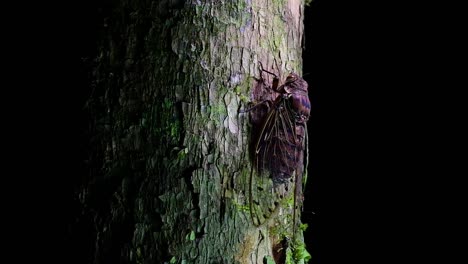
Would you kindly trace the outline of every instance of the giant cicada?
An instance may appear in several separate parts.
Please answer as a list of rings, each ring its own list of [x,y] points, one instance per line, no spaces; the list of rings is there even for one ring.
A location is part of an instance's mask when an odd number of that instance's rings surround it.
[[[269,174],[272,180],[273,189],[277,187],[286,185],[294,179],[294,207],[293,220],[294,228],[296,225],[296,209],[298,200],[302,201],[302,181],[305,166],[304,155],[307,150],[307,123],[309,116],[311,107],[308,95],[308,85],[306,81],[295,73],[290,73],[283,84],[279,86],[279,79],[276,74],[264,69],[261,63],[259,63],[261,74],[266,73],[273,76],[273,80],[271,86],[267,85],[262,86],[274,91],[276,99],[272,100],[268,99],[261,102],[242,112],[249,112],[255,109],[262,107],[264,111],[256,111],[261,114],[257,119],[257,124],[253,124],[253,141],[252,152],[253,164],[249,182],[249,202],[252,221],[257,226],[261,224],[257,212],[254,208],[254,204],[258,205],[263,203],[257,201],[263,199],[260,197],[256,202],[253,196],[254,185],[253,178],[253,170],[256,169],[259,175]],[[275,201],[276,209],[272,211],[269,207],[270,212],[277,210],[279,202]],[[264,83],[263,77],[256,81]],[[269,217],[263,214],[264,222]],[[279,198],[285,197],[280,194]],[[260,192],[256,189],[256,194]]]

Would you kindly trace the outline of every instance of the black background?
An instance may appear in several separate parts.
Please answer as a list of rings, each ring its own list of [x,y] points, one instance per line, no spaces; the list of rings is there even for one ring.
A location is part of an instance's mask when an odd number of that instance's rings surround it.
[[[454,165],[459,159],[450,147],[459,146],[459,141],[455,137],[460,128],[456,113],[461,111],[461,104],[450,91],[450,86],[458,87],[453,77],[457,72],[446,59],[457,56],[451,25],[455,25],[456,13],[447,19],[444,7],[437,3],[361,3],[354,1],[338,5],[330,1],[318,1],[306,9],[304,67],[313,105],[309,127],[311,160],[303,221],[309,223],[309,229],[306,233],[307,243],[313,257],[312,264],[333,263],[391,263],[435,261],[449,262],[455,255],[457,245],[446,251],[453,239],[448,237],[457,232],[453,225],[459,218],[453,216],[456,201],[461,193],[455,188],[452,177],[459,174]]]
[[[308,124],[311,159],[302,220],[310,225],[305,235],[307,248],[312,256],[311,264],[413,262],[436,258],[445,259],[452,255],[440,253],[445,244],[452,240],[444,236],[453,232],[448,224],[439,220],[451,216],[450,204],[458,198],[458,191],[449,191],[444,176],[456,174],[446,160],[450,152],[444,146],[458,143],[450,140],[452,133],[446,134],[450,121],[445,111],[447,98],[441,89],[450,84],[442,73],[440,57],[451,56],[449,47],[435,45],[441,27],[438,7],[433,7],[438,13],[428,12],[420,6],[412,7],[396,3],[392,4],[350,3],[334,5],[333,1],[314,0],[305,12],[304,78],[308,81],[312,108],[311,118]],[[85,170],[87,117],[82,108],[89,93],[88,64],[81,58],[94,56],[99,30],[97,26],[105,1],[81,1],[58,4],[23,7],[10,9],[11,36],[4,42],[11,47],[4,50],[10,66],[6,73],[15,85],[5,92],[4,109],[6,129],[5,146],[7,171],[13,180],[4,184],[14,195],[6,195],[4,211],[9,225],[20,225],[12,233],[9,244],[16,257],[44,258],[49,261],[72,262],[69,254],[76,245],[67,236],[70,224],[74,221],[78,206],[74,192]]]

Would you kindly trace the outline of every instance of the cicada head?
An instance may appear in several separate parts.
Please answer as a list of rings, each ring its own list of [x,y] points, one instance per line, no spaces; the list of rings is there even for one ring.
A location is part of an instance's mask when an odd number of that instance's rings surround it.
[[[308,85],[306,81],[297,74],[293,72],[291,72],[287,77],[284,85],[285,87],[285,91],[289,93],[294,93],[295,90],[301,90],[307,92],[308,88]]]

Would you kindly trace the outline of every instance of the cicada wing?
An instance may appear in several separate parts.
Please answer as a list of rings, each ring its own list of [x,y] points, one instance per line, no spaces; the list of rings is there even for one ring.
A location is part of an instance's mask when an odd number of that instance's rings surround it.
[[[264,194],[262,191],[270,189],[264,185],[268,183],[267,177],[262,177],[263,174],[267,173],[267,167],[262,157],[265,155],[265,149],[269,148],[267,143],[271,141],[271,133],[275,125],[275,121],[277,117],[277,112],[275,108],[272,108],[267,114],[260,128],[254,147],[254,157],[249,182],[249,205],[252,222],[257,226],[261,225],[267,217],[263,211],[264,203],[270,199],[265,199]],[[259,177],[254,180],[254,170],[256,171]],[[263,188],[259,188],[259,186],[264,186]]]
[[[255,156],[254,161],[259,177],[253,177],[253,171],[250,177],[249,195],[252,221],[258,225],[270,218],[273,213],[277,212],[278,206],[282,199],[290,196],[290,186],[293,176],[296,172],[297,163],[302,154],[302,145],[298,145],[298,137],[296,131],[294,116],[292,110],[288,107],[286,98],[278,101],[267,115],[261,128],[255,146]]]
[[[308,135],[307,126],[306,122],[296,124],[297,133],[297,137],[302,150],[299,156],[297,169],[295,175],[294,200],[294,206],[293,223],[294,227],[293,229],[294,235],[297,227],[300,223],[300,219],[298,219],[297,214],[302,211],[303,197],[305,186],[307,180],[309,152],[308,147]]]

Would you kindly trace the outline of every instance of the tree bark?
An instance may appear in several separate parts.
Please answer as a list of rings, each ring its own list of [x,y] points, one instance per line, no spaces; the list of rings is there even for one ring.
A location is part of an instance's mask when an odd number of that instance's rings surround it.
[[[163,1],[121,1],[104,8],[102,31],[98,45],[99,51],[95,60],[93,92],[86,106],[90,114],[90,142],[89,173],[79,194],[83,210],[79,223],[91,230],[88,262],[97,263],[302,263],[309,258],[303,244],[301,229],[296,235],[292,234],[292,207],[290,202],[281,202],[278,210],[259,227],[253,225],[250,216],[248,195],[251,166],[249,147],[252,143],[249,115],[238,113],[249,103],[272,97],[271,93],[258,88],[259,62],[267,69],[279,74],[281,82],[291,70],[301,75],[302,59],[303,1],[296,0],[198,1],[167,0]],[[271,188],[269,180],[257,181],[265,188]],[[289,201],[293,192],[284,190],[285,201]],[[269,208],[268,201],[260,204],[259,208]],[[265,81],[272,82],[269,76]]]

